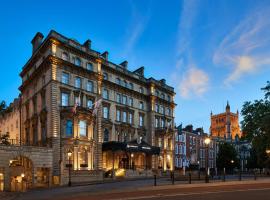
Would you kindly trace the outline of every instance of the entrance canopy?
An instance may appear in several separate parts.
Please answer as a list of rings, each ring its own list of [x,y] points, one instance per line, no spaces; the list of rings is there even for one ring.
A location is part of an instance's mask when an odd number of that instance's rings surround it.
[[[137,140],[133,140],[129,142],[120,142],[112,141],[103,143],[102,148],[103,151],[114,151],[112,152],[119,151],[123,151],[132,153],[139,152],[140,152],[151,155],[159,155],[160,153],[160,148],[158,147],[152,146],[147,143],[144,141],[137,142]]]

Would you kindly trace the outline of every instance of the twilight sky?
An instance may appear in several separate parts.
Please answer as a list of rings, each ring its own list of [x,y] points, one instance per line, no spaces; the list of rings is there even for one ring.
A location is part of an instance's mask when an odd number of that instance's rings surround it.
[[[18,88],[21,82],[19,75],[21,68],[31,56],[31,41],[36,32],[40,30],[45,36],[52,29],[82,43],[88,38],[92,40],[92,47],[100,52],[109,51],[109,59],[117,64],[128,59],[130,71],[145,65],[146,78],[152,76],[157,79],[165,78],[168,84],[175,87],[177,108],[176,113],[176,123],[185,125],[192,124],[196,127],[203,127],[208,133],[210,122],[210,112],[219,113],[225,109],[226,101],[230,101],[232,111],[241,110],[244,101],[257,99],[263,96],[260,90],[270,78],[270,1],[242,0],[149,0],[106,0],[98,1],[94,0],[44,1],[24,0],[2,0],[0,10],[0,41],[1,73],[0,83],[1,87],[0,100],[6,100],[9,104],[18,94]]]

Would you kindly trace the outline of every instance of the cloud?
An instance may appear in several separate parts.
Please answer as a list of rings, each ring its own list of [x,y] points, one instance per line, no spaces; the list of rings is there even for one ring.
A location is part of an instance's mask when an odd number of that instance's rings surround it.
[[[270,17],[270,8],[264,8],[259,10],[256,10],[238,24],[222,41],[215,52],[213,56],[213,60],[214,64],[227,66],[231,68],[231,71],[224,81],[225,84],[228,85],[237,81],[247,75],[255,73],[259,71],[266,65],[270,65],[270,48],[269,50],[270,42],[270,21],[268,20]]]
[[[151,15],[151,11],[149,8],[152,6],[147,6],[148,8],[144,14],[138,10],[134,2],[133,1],[129,1],[129,3],[131,7],[131,14],[132,16],[131,21],[128,27],[127,26],[126,35],[127,39],[125,42],[125,46],[123,52],[124,56],[126,56],[131,53],[134,47],[140,38],[148,24]]]
[[[202,70],[194,66],[192,67],[190,67],[184,75],[179,85],[178,84],[178,88],[180,92],[181,97],[185,98],[189,98],[193,96],[200,97],[208,90],[209,84],[209,78],[207,73],[206,73]]]

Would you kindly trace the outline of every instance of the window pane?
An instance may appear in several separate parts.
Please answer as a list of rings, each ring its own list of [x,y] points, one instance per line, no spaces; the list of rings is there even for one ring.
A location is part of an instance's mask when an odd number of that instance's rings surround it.
[[[66,61],[68,60],[68,54],[64,52],[62,54],[62,59]]]
[[[133,98],[129,98],[129,106],[133,106]]]
[[[92,63],[87,63],[87,70],[92,71],[93,71],[93,67]]]
[[[80,88],[81,86],[81,78],[77,77],[75,79],[75,86],[76,88]]]
[[[71,120],[67,120],[66,123],[66,136],[70,136],[69,137],[73,135],[73,122]]]
[[[123,104],[127,104],[127,96],[123,96],[123,100],[122,98],[123,101]]]
[[[127,113],[125,112],[123,112],[123,120],[122,118],[123,122],[127,122]]]
[[[108,74],[107,73],[103,73],[103,76],[104,80],[108,80]]]
[[[87,91],[93,92],[93,82],[92,81],[88,81],[87,84]]]
[[[116,116],[117,115],[116,117],[117,121],[120,121],[120,110],[117,110]]]
[[[67,84],[69,83],[69,74],[64,72],[62,74],[62,83]]]
[[[92,100],[88,100],[87,102],[87,106],[88,108],[92,108],[93,104],[93,101]]]
[[[79,135],[82,136],[86,136],[87,130],[87,126],[85,121],[79,121]]]
[[[109,112],[108,107],[103,107],[103,118],[108,119],[109,117]]]
[[[107,91],[107,89],[103,89],[103,98],[105,99],[109,99],[108,89]]]
[[[68,106],[69,102],[69,94],[65,93],[62,93],[61,97],[62,95],[62,106]]]
[[[80,66],[81,66],[81,61],[77,56],[75,59],[75,65]]]

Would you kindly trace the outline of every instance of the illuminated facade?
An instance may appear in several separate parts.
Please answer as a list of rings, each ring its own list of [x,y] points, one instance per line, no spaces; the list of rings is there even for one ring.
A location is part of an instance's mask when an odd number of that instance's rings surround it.
[[[52,30],[45,39],[41,33],[37,33],[32,41],[33,49],[32,56],[24,66],[20,75],[22,79],[21,92],[21,141],[23,146],[49,149],[52,161],[52,165],[46,169],[52,180],[52,184],[68,184],[68,167],[72,167],[71,174],[73,182],[86,182],[98,180],[102,180],[104,173],[114,170],[114,175],[123,174],[127,176],[136,176],[136,174],[149,173],[154,169],[159,169],[165,171],[174,169],[174,111],[175,107],[174,98],[175,94],[173,88],[167,85],[165,80],[156,80],[152,78],[145,78],[143,66],[134,71],[129,71],[127,60],[118,65],[108,61],[108,52],[100,53],[91,48],[91,41],[87,40],[83,45]],[[93,103],[102,98],[102,105],[98,107],[96,115],[93,115]],[[121,151],[114,151],[115,144]],[[72,157],[67,157],[70,152]]]
[[[239,122],[239,112],[233,113],[230,110],[230,106],[228,102],[227,101],[226,110],[224,113],[213,115],[211,111],[211,119],[210,134],[215,137],[220,137],[230,139],[235,139],[236,136],[241,137],[242,134],[240,129]]]

